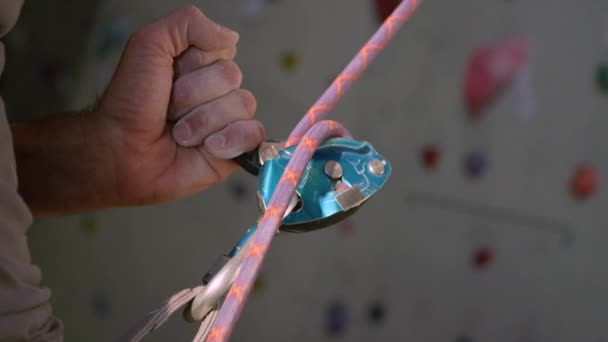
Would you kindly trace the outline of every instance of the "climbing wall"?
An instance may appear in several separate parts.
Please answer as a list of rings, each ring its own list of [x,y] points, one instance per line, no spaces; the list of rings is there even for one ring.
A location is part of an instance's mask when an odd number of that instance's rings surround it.
[[[608,2],[590,0],[488,1],[427,1],[330,116],[344,124],[357,138],[369,141],[393,164],[393,174],[387,186],[352,218],[326,230],[301,235],[281,234],[274,243],[265,266],[235,332],[233,341],[270,341],[595,342],[608,341],[606,322],[608,277],[605,271],[608,216],[604,186],[608,162],[602,150],[608,127]],[[218,255],[226,252],[257,217],[255,179],[241,171],[223,184],[185,200],[158,206],[104,211],[38,221],[30,235],[35,260],[43,269],[46,284],[53,289],[56,313],[65,321],[67,341],[107,341],[121,334],[173,291],[197,284]],[[371,34],[395,1],[347,0],[324,1],[202,0],[196,2],[208,16],[242,33],[237,60],[244,73],[244,87],[252,90],[258,99],[258,115],[272,138],[283,138]],[[105,1],[101,6],[72,92],[71,107],[89,104],[107,83],[128,33],[179,6],[181,1],[155,0]],[[197,328],[178,317],[153,335],[148,341],[187,341]]]

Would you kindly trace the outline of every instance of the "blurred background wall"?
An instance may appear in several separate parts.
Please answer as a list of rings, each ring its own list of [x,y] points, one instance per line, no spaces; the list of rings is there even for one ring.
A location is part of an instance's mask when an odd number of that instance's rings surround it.
[[[274,243],[262,273],[234,334],[234,341],[271,341],[608,342],[606,315],[608,307],[607,195],[603,185],[608,166],[604,145],[608,126],[608,77],[600,66],[608,61],[608,2],[591,0],[486,1],[427,1],[330,116],[344,124],[357,138],[370,141],[393,164],[394,174],[386,187],[351,219],[334,227],[303,235],[281,234]],[[225,183],[190,198],[160,206],[103,211],[37,221],[30,234],[34,261],[42,267],[45,284],[53,289],[55,311],[66,323],[66,341],[108,341],[120,335],[173,291],[197,284],[218,255],[226,252],[258,215],[255,194],[256,180],[241,171]],[[258,116],[272,138],[283,138],[378,26],[378,0],[200,0],[195,2],[211,18],[241,33],[237,61],[244,72],[244,87],[252,90],[258,99]],[[7,37],[8,65],[0,87],[12,119],[33,119],[66,109],[80,109],[93,103],[105,87],[128,34],[186,2],[162,0],[27,2],[17,28]],[[462,97],[467,62],[478,48],[522,36],[528,43],[528,59],[519,74],[472,120]],[[151,341],[189,341],[196,328],[177,317],[147,340]]]

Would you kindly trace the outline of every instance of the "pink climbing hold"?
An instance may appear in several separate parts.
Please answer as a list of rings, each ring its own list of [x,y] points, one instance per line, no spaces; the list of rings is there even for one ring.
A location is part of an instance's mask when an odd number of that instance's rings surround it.
[[[483,47],[475,51],[471,56],[465,73],[464,90],[465,102],[470,114],[474,117],[478,117],[483,109],[490,104],[502,89],[510,83],[526,63],[527,57],[527,44],[524,38],[517,38],[499,42],[492,45]]]

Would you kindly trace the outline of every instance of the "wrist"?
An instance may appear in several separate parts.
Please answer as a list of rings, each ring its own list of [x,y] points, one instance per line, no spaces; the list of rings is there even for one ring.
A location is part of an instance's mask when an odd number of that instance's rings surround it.
[[[19,192],[35,216],[71,213],[111,206],[113,201],[113,166],[111,162],[111,147],[102,134],[103,126],[95,112],[63,115],[40,121],[11,124],[13,136],[19,181]]]

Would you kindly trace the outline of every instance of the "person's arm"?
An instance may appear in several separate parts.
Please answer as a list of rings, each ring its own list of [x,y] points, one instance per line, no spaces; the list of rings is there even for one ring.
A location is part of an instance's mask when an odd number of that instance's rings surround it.
[[[115,172],[112,159],[111,145],[101,134],[102,129],[94,113],[60,115],[49,119],[26,123],[11,123],[19,183],[18,191],[30,208],[35,216],[56,213],[66,213],[117,205]]]
[[[264,139],[265,131],[260,122],[253,120],[256,104],[251,92],[239,89],[242,78],[241,72],[233,60],[239,35],[218,25],[207,18],[195,7],[187,6],[137,32],[130,38],[114,76],[97,109],[90,113],[61,116],[38,122],[12,124],[19,180],[19,191],[35,216],[67,213],[97,208],[158,203],[187,196],[225,179],[238,166],[230,159],[254,148]]]

